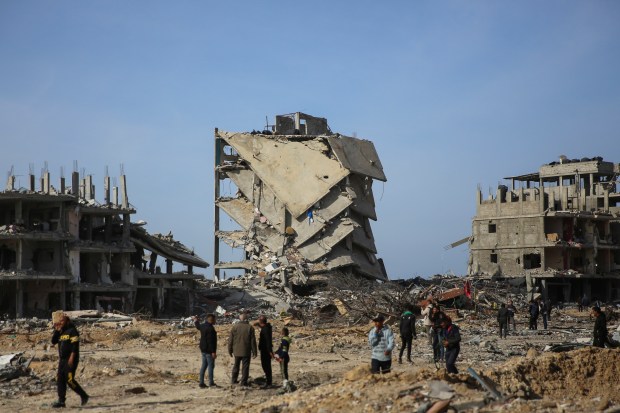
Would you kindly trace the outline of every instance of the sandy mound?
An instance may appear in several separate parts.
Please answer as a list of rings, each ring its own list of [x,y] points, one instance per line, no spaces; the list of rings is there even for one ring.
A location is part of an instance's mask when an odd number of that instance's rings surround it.
[[[587,347],[578,350],[562,353],[546,353],[531,359],[520,359],[514,362],[507,363],[502,367],[491,371],[485,372],[485,376],[494,381],[505,395],[528,392],[530,396],[547,396],[569,400],[579,399],[584,396],[593,397],[604,397],[611,400],[620,401],[617,391],[620,386],[620,349],[602,349]]]

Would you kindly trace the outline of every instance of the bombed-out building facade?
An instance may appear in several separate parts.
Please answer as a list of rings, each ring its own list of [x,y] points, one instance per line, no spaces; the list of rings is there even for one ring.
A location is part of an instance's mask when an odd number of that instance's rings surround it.
[[[238,133],[215,130],[215,220],[214,261],[215,277],[219,279],[221,270],[236,269],[263,277],[279,279],[284,286],[305,284],[313,280],[319,280],[336,271],[376,280],[387,280],[386,270],[381,259],[377,258],[377,250],[370,222],[377,219],[372,186],[374,180],[387,181],[373,142],[330,132],[326,119],[298,113],[276,116],[275,124],[260,132]],[[220,243],[240,249],[243,259],[236,261],[221,261],[220,256]],[[223,230],[220,215],[223,210],[237,225],[231,230]],[[237,192],[223,197],[221,189],[231,187],[231,183]]]
[[[570,160],[563,156],[557,161],[541,166],[537,172],[505,178],[511,185],[499,185],[497,192],[484,199],[482,191],[478,188],[476,216],[473,220],[468,271],[470,275],[485,275],[500,278],[525,277],[529,289],[532,293],[539,292],[552,302],[575,301],[584,295],[606,301],[620,299],[620,195],[618,188],[619,164],[605,161],[601,157]]]
[[[30,315],[48,316],[54,310],[109,309],[130,312],[144,309],[153,314],[160,312],[188,311],[193,306],[192,295],[195,280],[203,277],[192,272],[194,267],[206,268],[208,264],[169,235],[150,234],[143,228],[144,222],[132,223],[130,217],[137,212],[128,202],[126,176],[121,173],[118,186],[111,186],[112,179],[106,174],[103,184],[104,201],[99,203],[95,198],[95,186],[91,175],[80,176],[76,163],[69,182],[65,182],[63,173],[56,188],[51,184],[49,171],[44,169],[39,180],[30,170],[25,187],[18,187],[13,169],[9,174],[6,187],[0,194],[0,313],[18,317]],[[183,271],[173,272],[173,262],[185,265]],[[165,269],[157,264],[158,256],[165,259]]]

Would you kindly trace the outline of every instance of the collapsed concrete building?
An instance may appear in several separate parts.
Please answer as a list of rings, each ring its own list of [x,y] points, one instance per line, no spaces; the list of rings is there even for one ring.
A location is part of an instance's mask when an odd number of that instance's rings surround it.
[[[470,275],[486,275],[498,277],[525,277],[530,291],[539,292],[553,302],[575,301],[584,295],[606,301],[611,301],[620,298],[620,194],[617,189],[620,165],[605,161],[600,157],[570,160],[563,156],[558,161],[541,166],[538,172],[504,178],[511,181],[511,187],[499,185],[497,192],[484,199],[478,188],[476,216],[473,220],[468,271]]]
[[[125,174],[120,175],[120,186],[112,186],[107,172],[103,182],[104,203],[96,202],[92,174],[81,178],[75,163],[69,187],[62,173],[58,190],[51,185],[50,174],[44,167],[38,191],[35,186],[36,178],[31,169],[25,188],[18,188],[12,168],[9,174],[6,187],[0,194],[0,313],[18,317],[29,315],[49,316],[51,311],[108,308],[129,312],[143,308],[154,313],[162,312],[191,311],[195,279],[204,278],[193,273],[193,267],[207,268],[208,264],[170,236],[150,235],[142,228],[143,222],[132,224],[130,217],[137,211],[129,204]],[[185,265],[184,271],[173,273],[173,262]],[[158,256],[165,259],[165,271],[156,265]]]
[[[337,271],[377,280],[388,280],[382,260],[376,257],[377,252],[370,222],[377,219],[372,188],[373,180],[387,181],[379,157],[372,142],[330,132],[326,119],[299,113],[276,116],[276,124],[261,132],[234,133],[215,130],[215,204],[214,275],[219,280],[221,270],[234,269],[265,277],[279,278],[283,285],[290,283],[300,285],[315,280],[324,280],[327,274]],[[220,262],[220,241],[234,248],[242,248],[243,260],[234,262]],[[225,211],[241,228],[228,231],[220,230],[220,211]],[[238,190],[234,196],[221,196],[222,181],[232,182]]]

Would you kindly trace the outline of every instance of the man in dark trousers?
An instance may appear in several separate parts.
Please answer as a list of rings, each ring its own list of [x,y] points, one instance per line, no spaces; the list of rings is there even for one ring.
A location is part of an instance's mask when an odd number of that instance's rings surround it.
[[[53,408],[65,408],[66,393],[67,385],[81,397],[81,405],[85,405],[89,399],[88,395],[75,380],[75,375],[79,361],[79,334],[75,326],[70,320],[68,316],[63,315],[60,320],[54,326],[54,332],[52,338],[52,344],[58,344],[59,361],[57,377],[57,386],[58,400],[52,404]]]
[[[460,342],[461,340],[459,328],[453,324],[450,317],[446,316],[442,320],[441,324],[443,331],[443,345],[445,349],[446,368],[448,373],[458,374],[458,371],[455,365],[456,360],[460,351]]]
[[[530,300],[529,307],[529,316],[530,314],[529,329],[532,330],[537,330],[537,322],[539,314],[539,307],[537,303],[533,300]]]
[[[497,320],[499,324],[499,328],[500,338],[505,338],[507,337],[508,315],[509,317],[508,310],[505,305],[506,304],[502,303],[498,312],[497,316]]]
[[[228,350],[230,357],[234,357],[234,365],[231,374],[231,384],[237,384],[240,367],[242,365],[241,387],[249,387],[248,380],[249,376],[250,360],[250,356],[254,358],[257,356],[257,346],[254,328],[247,322],[247,314],[243,313],[239,315],[239,322],[235,324],[231,329],[228,344]]]
[[[199,388],[206,388],[207,386],[204,381],[205,372],[208,370],[208,387],[216,387],[214,380],[214,371],[215,361],[217,356],[216,352],[217,348],[217,333],[214,327],[216,320],[214,314],[208,314],[206,323],[200,324],[198,317],[194,315],[193,319],[196,327],[201,333],[200,342],[199,346],[202,354],[202,363],[199,375]]]
[[[608,342],[608,334],[606,322],[606,316],[601,310],[599,306],[593,306],[591,312],[595,319],[593,334],[593,346],[603,348],[605,347],[605,343]]]
[[[412,311],[413,309],[411,305],[408,305],[406,309],[401,316],[400,323],[400,333],[402,344],[399,354],[399,358],[398,360],[399,364],[402,364],[402,357],[406,347],[407,350],[407,358],[408,362],[412,363],[411,356],[412,340],[417,337],[415,326],[416,318]]]
[[[258,324],[260,328],[258,348],[260,351],[262,368],[265,374],[265,387],[269,387],[272,386],[272,366],[271,362],[274,355],[273,348],[272,327],[265,315],[261,315],[258,320]]]
[[[506,308],[508,312],[508,321],[507,328],[509,331],[510,327],[511,322],[512,324],[513,331],[516,331],[516,325],[515,318],[516,308],[514,305],[512,300],[509,300],[507,305]]]
[[[538,300],[539,309],[541,309],[539,311],[542,316],[543,323],[543,327],[546,331],[547,330],[548,324],[547,324],[549,312],[549,307],[548,303],[540,298]]]

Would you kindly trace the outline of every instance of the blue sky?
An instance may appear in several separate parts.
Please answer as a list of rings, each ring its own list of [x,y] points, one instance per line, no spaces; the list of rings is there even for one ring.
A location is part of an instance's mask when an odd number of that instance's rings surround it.
[[[115,177],[122,163],[128,177],[129,197],[150,232],[169,232],[212,263],[213,128],[234,131],[260,129],[277,114],[299,111],[327,118],[333,131],[374,140],[389,180],[375,185],[379,219],[373,227],[380,254],[392,278],[466,271],[467,246],[444,252],[443,246],[470,234],[478,184],[487,192],[505,176],[530,172],[564,154],[572,158],[599,156],[620,163],[617,132],[620,128],[620,3],[613,1],[468,1],[320,1],[308,3],[281,1],[47,1],[0,1],[0,167],[24,176],[32,162],[38,175],[46,160],[56,181],[62,165],[68,175],[75,159],[101,188],[106,164]]]

